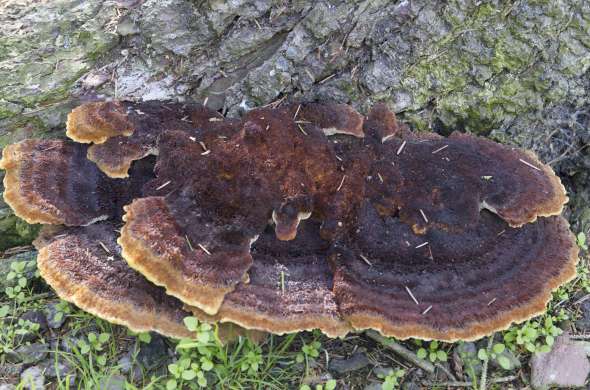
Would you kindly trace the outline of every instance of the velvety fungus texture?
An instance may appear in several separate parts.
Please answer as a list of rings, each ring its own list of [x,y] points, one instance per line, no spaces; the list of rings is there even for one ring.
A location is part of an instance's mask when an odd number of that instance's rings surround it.
[[[303,103],[251,110],[238,119],[228,119],[200,105],[153,101],[140,103],[114,101],[89,103],[74,109],[68,118],[67,135],[73,140],[27,140],[5,147],[0,165],[5,171],[5,200],[26,222],[47,224],[37,240],[40,273],[61,297],[98,316],[138,331],[153,330],[175,337],[190,336],[181,321],[190,312],[204,322],[220,321],[229,336],[249,330],[280,334],[318,328],[330,336],[341,336],[353,330],[375,329],[387,336],[446,340],[473,340],[543,312],[553,290],[574,277],[578,251],[566,220],[559,215],[568,199],[559,178],[533,154],[468,134],[454,133],[447,137],[409,131],[384,104],[376,104],[366,117],[343,104]]]

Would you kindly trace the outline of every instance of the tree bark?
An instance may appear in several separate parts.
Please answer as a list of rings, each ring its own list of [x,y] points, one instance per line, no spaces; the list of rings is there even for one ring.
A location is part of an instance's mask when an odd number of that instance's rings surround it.
[[[364,113],[374,102],[383,101],[416,130],[447,134],[455,130],[472,132],[534,150],[559,172],[571,191],[570,209],[576,230],[590,228],[590,192],[588,188],[590,161],[590,3],[582,0],[491,2],[460,0],[437,2],[424,0],[382,1],[200,0],[56,0],[52,1],[4,0],[0,10],[0,147],[28,137],[62,136],[66,113],[82,101],[100,98],[144,100],[165,99],[203,102],[229,116],[239,116],[243,111],[279,100],[326,100],[349,103]],[[35,231],[25,228],[0,203],[0,236],[0,249],[29,241]]]

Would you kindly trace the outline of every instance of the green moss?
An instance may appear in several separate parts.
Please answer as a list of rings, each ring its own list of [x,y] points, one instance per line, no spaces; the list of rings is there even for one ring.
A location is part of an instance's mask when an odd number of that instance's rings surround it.
[[[461,128],[483,134],[508,123],[516,117],[543,110],[547,106],[565,99],[571,92],[571,77],[578,77],[590,68],[590,45],[584,44],[590,24],[577,17],[573,23],[570,12],[564,13],[558,4],[547,2],[533,2],[522,11],[512,4],[499,8],[490,4],[484,4],[468,9],[458,2],[450,2],[443,14],[445,20],[452,29],[437,40],[419,60],[406,68],[402,80],[402,87],[412,92],[412,104],[405,116],[416,128],[423,129],[437,119],[447,128]],[[423,109],[435,105],[434,113]],[[543,23],[535,23],[534,18],[540,18]],[[453,8],[461,11],[452,12]]]
[[[4,124],[0,123],[0,126],[4,127],[4,131],[2,135],[0,135],[0,148],[2,148],[9,144],[28,138],[42,138],[47,136],[47,128],[43,122],[37,117],[28,117],[20,116],[9,123]]]

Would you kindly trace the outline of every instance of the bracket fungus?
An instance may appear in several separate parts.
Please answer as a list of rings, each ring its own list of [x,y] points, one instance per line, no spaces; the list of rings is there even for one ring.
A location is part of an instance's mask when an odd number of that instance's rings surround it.
[[[347,105],[309,103],[251,110],[238,120],[228,119],[199,105],[159,102],[136,103],[118,101],[90,103],[74,109],[68,118],[67,134],[72,140],[28,140],[5,147],[0,165],[5,171],[5,200],[27,222],[47,224],[35,243],[39,250],[40,273],[61,297],[94,314],[137,330],[154,330],[177,338],[188,335],[180,321],[189,311],[204,321],[216,321],[279,334],[317,328],[330,336],[341,336],[354,330],[375,329],[387,336],[446,340],[473,340],[543,312],[553,290],[574,277],[578,250],[566,220],[559,215],[568,199],[558,177],[531,153],[466,134],[454,133],[448,137],[410,132],[382,103],[375,106],[365,118]]]

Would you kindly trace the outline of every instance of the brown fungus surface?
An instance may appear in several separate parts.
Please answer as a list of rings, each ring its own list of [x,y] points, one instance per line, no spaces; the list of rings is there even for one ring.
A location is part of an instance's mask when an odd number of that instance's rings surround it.
[[[253,265],[249,272],[249,279],[238,285],[234,291],[226,295],[222,305],[213,318],[220,321],[238,324],[247,329],[256,329],[278,334],[289,333],[319,328],[330,337],[343,336],[352,329],[341,317],[332,288],[332,275],[327,259],[329,244],[319,237],[319,223],[306,223],[303,229],[293,241],[278,241],[272,229],[267,229],[252,246]],[[200,311],[193,308],[193,312],[198,316]]]
[[[114,323],[124,325],[137,332],[154,331],[176,338],[190,337],[190,332],[184,327],[182,319],[189,314],[182,309],[183,304],[146,280],[142,275],[132,270],[120,256],[120,249],[116,243],[116,226],[105,221],[85,227],[61,228],[44,228],[34,244],[39,251],[37,262],[41,275],[54,289],[60,297],[95,315]]]
[[[187,131],[196,141],[207,141],[211,138],[229,134],[234,129],[236,121],[226,120],[218,113],[198,104],[186,104],[167,102],[149,101],[136,103],[130,102],[102,102],[88,103],[73,110],[68,117],[67,135],[77,142],[94,143],[88,150],[88,159],[96,163],[98,167],[110,177],[119,178],[127,177],[132,162],[148,155],[158,155],[157,144],[159,136],[169,130]]]
[[[130,266],[145,276],[154,284],[165,287],[167,293],[180,299],[187,304],[199,307],[209,314],[214,314],[218,309],[226,293],[234,289],[236,284],[244,278],[253,261],[249,252],[250,239],[241,235],[230,227],[218,224],[205,213],[199,216],[199,210],[194,209],[186,217],[193,217],[190,230],[180,227],[164,197],[150,197],[136,200],[130,205],[125,207],[124,225],[118,242],[123,249],[122,254]]]
[[[335,276],[333,290],[343,316],[357,329],[373,328],[385,335],[401,338],[415,337],[449,341],[475,339],[507,327],[513,322],[520,322],[543,312],[553,290],[574,277],[578,251],[568,225],[562,217],[541,218],[520,228],[512,228],[494,214],[484,210],[477,225],[465,231],[450,231],[433,227],[425,235],[416,235],[409,226],[395,216],[383,217],[367,200],[359,210],[359,225],[347,242],[335,247],[330,257]]]
[[[72,300],[81,285],[80,294],[114,300],[116,308],[130,307],[131,319],[98,309],[80,298],[78,305],[105,318],[137,328],[136,315],[152,318],[167,298],[175,311],[180,301],[199,318],[278,334],[318,328],[330,336],[340,336],[351,330],[373,328],[388,336],[447,340],[474,339],[542,313],[553,289],[573,278],[578,251],[566,221],[558,215],[567,199],[563,186],[549,167],[541,163],[533,154],[469,135],[456,133],[447,138],[432,134],[415,134],[399,123],[385,105],[376,105],[365,118],[348,106],[333,104],[300,104],[252,110],[238,120],[229,120],[200,106],[163,102],[114,102],[88,104],[73,112],[68,122],[68,135],[83,142],[94,142],[89,147],[64,141],[28,141],[7,147],[0,165],[6,170],[6,197],[17,213],[37,222],[83,226],[105,218],[125,221],[116,244],[111,222],[64,230],[38,241],[45,263],[56,267],[63,261],[64,275],[46,271],[45,276],[63,298]],[[98,287],[116,270],[120,275],[112,286]],[[144,326],[167,333],[154,322]],[[100,249],[117,255],[101,257]],[[165,319],[174,317],[171,312],[162,312]],[[80,263],[80,253],[91,258]]]
[[[122,206],[138,195],[142,184],[151,176],[149,164],[145,161],[138,165],[133,179],[123,180],[110,179],[86,158],[86,146],[63,140],[26,140],[15,144],[5,147],[0,162],[0,168],[6,171],[4,179],[4,199],[10,205],[17,215],[29,223],[58,224],[73,226],[87,225],[120,214]]]
[[[293,104],[286,107],[286,110],[292,115],[292,119],[296,124],[301,125],[311,124],[317,127],[327,136],[339,134],[350,135],[360,138],[364,137],[363,125],[364,121],[364,117],[350,106],[345,104],[337,104],[303,103],[301,104]]]
[[[514,227],[519,227],[540,217],[559,215],[568,199],[563,186],[551,168],[541,163],[533,153],[502,145],[472,135],[455,132],[446,138],[432,135],[407,136],[401,139],[393,139],[378,148],[378,159],[372,164],[371,177],[380,179],[370,181],[368,188],[369,198],[378,203],[383,213],[399,212],[401,219],[412,226],[416,232],[422,232],[435,225],[451,229],[471,228],[478,222],[480,210],[485,209],[495,213]]]

